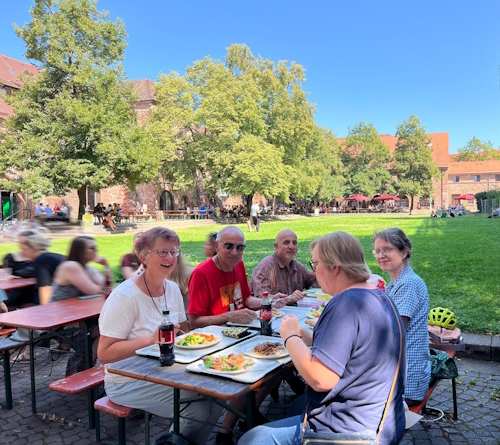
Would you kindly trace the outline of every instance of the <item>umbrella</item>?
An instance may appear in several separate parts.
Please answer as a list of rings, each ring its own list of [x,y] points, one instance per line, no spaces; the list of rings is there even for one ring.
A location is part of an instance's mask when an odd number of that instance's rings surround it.
[[[372,198],[364,196],[364,195],[357,194],[346,198],[347,201],[371,201],[372,199]]]
[[[454,198],[454,200],[459,200],[457,201],[466,200],[474,200],[475,198],[475,196],[471,194],[464,194]]]
[[[381,201],[394,200],[399,199],[395,196],[393,196],[388,194],[384,194],[374,198],[375,201]]]

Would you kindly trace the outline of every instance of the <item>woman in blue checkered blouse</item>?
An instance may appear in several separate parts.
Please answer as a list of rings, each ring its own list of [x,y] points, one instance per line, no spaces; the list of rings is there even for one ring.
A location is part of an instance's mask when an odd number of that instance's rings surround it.
[[[386,293],[394,302],[404,322],[407,340],[407,383],[405,393],[405,400],[409,406],[419,404],[424,398],[430,382],[430,362],[428,330],[429,295],[424,281],[416,274],[408,263],[412,250],[411,242],[402,230],[398,228],[391,228],[375,234],[373,254],[382,270],[390,274],[391,280],[386,289]]]

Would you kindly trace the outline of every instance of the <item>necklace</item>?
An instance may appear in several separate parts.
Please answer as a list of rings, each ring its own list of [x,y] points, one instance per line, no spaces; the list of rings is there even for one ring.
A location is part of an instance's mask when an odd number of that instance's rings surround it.
[[[225,276],[225,272],[223,271],[218,258],[216,255],[215,259],[217,262],[218,268],[220,269],[223,276],[226,288],[227,296],[228,294],[229,302],[230,304],[234,304],[234,283],[236,282],[236,275],[235,268],[233,268],[233,292],[231,293],[230,293],[228,284]]]
[[[159,309],[156,304],[149,288],[145,277],[145,273],[143,273],[143,279],[146,287],[153,303],[160,316],[163,316],[162,312]],[[166,297],[166,287],[164,283],[163,284],[163,292],[165,304],[165,310],[168,310],[168,307]]]

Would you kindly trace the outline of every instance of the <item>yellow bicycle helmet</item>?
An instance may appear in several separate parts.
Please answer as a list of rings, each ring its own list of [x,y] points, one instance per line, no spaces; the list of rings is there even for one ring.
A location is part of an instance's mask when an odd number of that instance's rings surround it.
[[[428,325],[434,325],[439,326],[443,328],[451,330],[455,328],[457,323],[455,314],[447,308],[437,307],[429,310],[429,318]]]

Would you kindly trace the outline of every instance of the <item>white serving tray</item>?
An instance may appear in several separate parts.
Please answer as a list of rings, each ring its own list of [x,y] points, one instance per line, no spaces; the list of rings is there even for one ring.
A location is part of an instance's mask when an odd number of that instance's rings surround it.
[[[303,308],[288,306],[278,309],[278,311],[283,312],[287,315],[293,314],[300,320],[306,317],[309,312],[311,312],[311,308]],[[260,321],[258,317],[249,324],[235,323],[231,322],[227,322],[227,326],[242,326],[251,328],[256,329],[260,329]],[[272,324],[273,330],[279,327],[284,317],[277,318],[273,317]],[[259,316],[259,311],[256,311],[257,317]]]
[[[311,288],[305,291],[308,297],[316,298],[317,296],[317,294],[324,294],[324,293],[321,288]]]
[[[251,334],[241,339],[229,337],[222,335],[222,331],[227,328],[224,326],[207,326],[207,327],[195,329],[195,330],[189,332],[200,332],[211,333],[221,337],[221,341],[211,347],[188,350],[184,348],[180,349],[174,345],[175,362],[184,364],[191,363],[205,356],[226,348],[244,340],[251,338],[259,333],[250,330]],[[160,355],[159,344],[148,346],[135,351],[137,355],[159,358]]]
[[[289,354],[288,356],[274,360],[253,358],[255,365],[246,372],[232,375],[228,373],[223,375],[217,374],[217,377],[227,378],[242,383],[255,383],[264,377],[273,370],[291,361]],[[222,351],[217,354],[227,355],[231,353],[239,354],[256,343],[268,341],[280,341],[273,337],[257,335],[257,336],[247,339]],[[190,364],[185,368],[189,371],[197,373],[201,373],[213,376],[214,374],[204,368],[203,361],[200,360]]]

